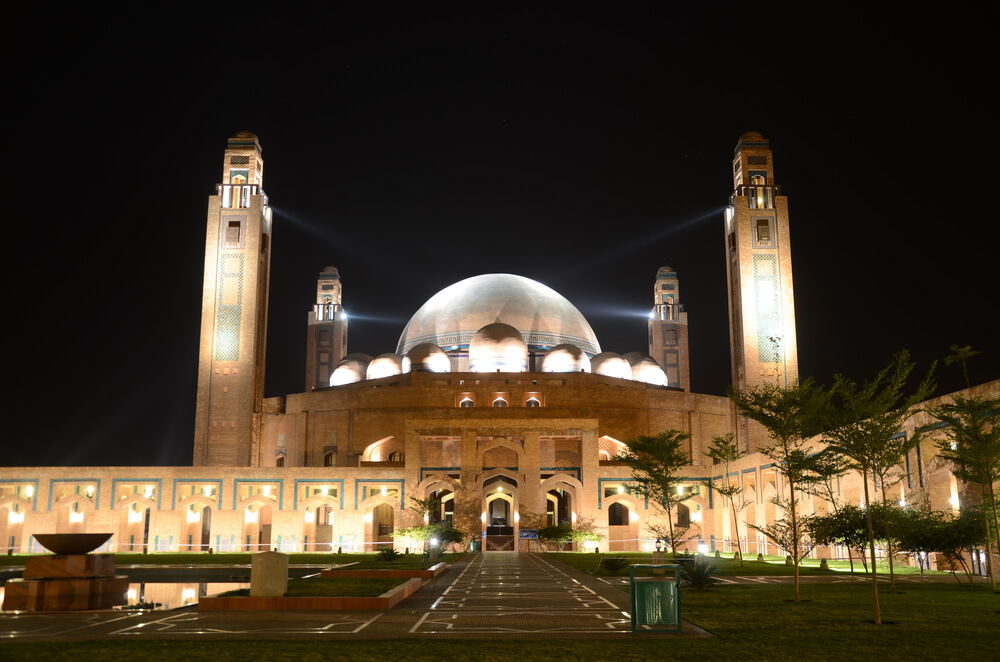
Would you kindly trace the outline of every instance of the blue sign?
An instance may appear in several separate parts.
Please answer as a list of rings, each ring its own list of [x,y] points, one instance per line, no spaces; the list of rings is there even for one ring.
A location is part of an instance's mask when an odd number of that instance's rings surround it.
[[[538,540],[538,534],[537,530],[533,529],[520,529],[520,539]]]

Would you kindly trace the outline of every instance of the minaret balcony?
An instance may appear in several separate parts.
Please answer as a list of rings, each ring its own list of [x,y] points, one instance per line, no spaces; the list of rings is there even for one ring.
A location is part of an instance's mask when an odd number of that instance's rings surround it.
[[[737,206],[737,198],[747,198],[750,209],[773,209],[776,197],[780,195],[780,186],[774,185],[751,185],[739,185],[731,196],[730,201],[730,205]]]
[[[262,208],[267,207],[267,197],[260,185],[254,184],[236,183],[238,184],[217,184],[217,193],[222,199],[222,207],[236,209],[249,208],[252,197],[259,195],[263,197]]]
[[[314,304],[314,314],[316,322],[334,321],[345,317],[345,313],[341,304]]]

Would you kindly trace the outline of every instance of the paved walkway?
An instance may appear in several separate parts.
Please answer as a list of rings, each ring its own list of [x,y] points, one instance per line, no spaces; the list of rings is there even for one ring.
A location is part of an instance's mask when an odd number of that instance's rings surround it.
[[[629,595],[610,584],[538,555],[513,552],[491,552],[464,556],[466,561],[451,565],[441,576],[428,582],[415,594],[387,612],[198,612],[196,607],[167,611],[126,612],[114,611],[6,614],[0,616],[0,639],[11,641],[103,639],[180,639],[203,638],[323,639],[426,637],[505,638],[619,638],[630,634]],[[707,636],[705,632],[685,622],[684,636]]]

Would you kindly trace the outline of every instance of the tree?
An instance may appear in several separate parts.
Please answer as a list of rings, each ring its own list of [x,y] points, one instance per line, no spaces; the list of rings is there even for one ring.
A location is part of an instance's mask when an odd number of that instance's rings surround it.
[[[410,501],[414,503],[409,507],[409,511],[414,514],[419,518],[418,523],[423,523],[425,524],[434,523],[440,520],[440,511],[441,501],[439,497],[435,495],[424,499],[420,499],[411,496]]]
[[[983,516],[985,521],[992,520],[992,531],[988,531],[987,550],[988,570],[993,591],[997,590],[992,548],[992,539],[1000,540],[1000,524],[997,513],[997,500],[994,483],[1000,480],[1000,398],[975,397],[967,398],[960,394],[954,396],[952,403],[925,409],[932,416],[948,425],[944,430],[945,438],[937,442],[939,455],[953,464],[952,471],[956,477],[979,484],[982,492]]]
[[[784,476],[790,494],[786,500],[780,492],[775,502],[786,512],[787,543],[792,550],[807,545],[805,529],[797,511],[798,492],[805,492],[808,485],[816,480],[809,472],[812,462],[809,456],[810,449],[805,440],[814,429],[816,412],[826,397],[822,390],[814,386],[809,378],[786,389],[769,383],[748,387],[744,392],[731,388],[728,392],[740,414],[760,423],[768,432],[773,443],[760,449],[760,452],[773,460],[777,471]],[[793,552],[794,601],[799,602],[799,552]]]
[[[539,540],[547,543],[552,542],[556,544],[559,552],[563,551],[563,545],[572,541],[573,527],[568,521],[564,521],[557,525],[550,525],[538,529],[537,533]]]
[[[895,522],[893,527],[897,540],[898,549],[916,556],[922,575],[925,567],[923,558],[937,551],[943,517],[942,513],[929,511],[918,508],[899,509],[894,515]]]
[[[435,541],[442,549],[448,545],[453,544],[464,546],[469,537],[467,533],[446,522],[439,522],[431,524],[422,524],[396,530],[392,535],[396,538],[422,542]]]
[[[942,524],[939,528],[935,548],[947,560],[954,566],[959,564],[965,571],[970,583],[970,588],[973,584],[971,570],[966,562],[966,552],[971,548],[988,541],[989,537],[989,531],[986,523],[987,519],[982,514],[970,509],[961,512],[958,517],[944,517]]]
[[[812,537],[816,544],[840,544],[846,547],[851,558],[851,549],[858,551],[867,574],[867,563],[864,553],[864,549],[868,542],[867,527],[867,513],[857,506],[849,505],[843,505],[832,513],[823,516],[815,517],[810,522]],[[851,570],[853,573],[853,560],[851,560]]]
[[[665,541],[667,547],[673,550],[675,556],[682,543],[689,538],[690,533],[692,537],[696,534],[692,529],[700,532],[700,528],[689,520],[685,522],[672,522],[670,516],[664,515],[648,518],[645,523],[646,530],[658,539]]]
[[[967,388],[971,388],[967,370],[967,363],[970,358],[981,353],[981,352],[972,349],[971,345],[961,346],[954,344],[948,348],[953,353],[944,358],[945,365],[949,366],[955,363],[960,363]]]
[[[618,455],[616,459],[632,468],[634,483],[625,487],[630,493],[643,495],[665,512],[667,519],[667,530],[671,551],[676,552],[673,518],[672,512],[675,505],[690,497],[683,488],[683,479],[677,474],[680,469],[689,464],[690,460],[681,447],[682,441],[689,439],[691,435],[678,430],[670,429],[653,436],[639,436],[625,442],[627,448]]]
[[[749,523],[748,526],[764,534],[775,544],[786,552],[787,556],[792,557],[796,575],[800,561],[809,555],[816,543],[813,536],[814,527],[812,523],[812,517],[798,514],[794,520],[787,516],[761,526]],[[778,508],[788,513],[791,508],[791,500],[786,500],[775,496],[771,501]]]
[[[835,487],[835,482],[850,470],[848,462],[838,455],[825,450],[813,456],[810,471],[817,480],[807,487],[810,493],[823,499],[830,504],[834,514],[838,514],[843,505],[838,495],[838,491]],[[852,546],[846,544],[851,572],[854,570],[853,561]],[[816,544],[827,544],[816,539]]]
[[[843,375],[835,375],[830,406],[825,407],[823,419],[826,429],[823,434],[829,450],[842,456],[862,475],[865,505],[871,506],[869,480],[882,476],[883,505],[887,503],[887,481],[893,468],[900,463],[916,440],[900,433],[906,420],[910,417],[912,407],[927,397],[933,388],[932,374],[934,366],[910,396],[905,395],[908,378],[915,365],[907,351],[903,350],[894,355],[889,365],[861,386]],[[872,567],[872,583],[874,618],[876,625],[882,624],[878,596],[875,540],[871,515],[872,509],[868,508],[867,524]],[[890,579],[895,593],[891,543],[889,547]]]
[[[968,549],[985,541],[989,535],[985,519],[981,514],[971,509],[962,511],[958,517],[953,517],[940,512],[932,512],[914,508],[897,509],[894,515],[900,550],[923,555],[938,553],[951,563],[953,567],[961,566],[973,586],[971,570],[966,562],[965,554]]]
[[[730,465],[743,457],[747,453],[738,449],[732,432],[725,435],[714,437],[712,443],[705,455],[712,459],[714,463],[723,465],[724,479],[724,485],[717,485],[711,481],[707,482],[708,487],[729,501],[733,522],[733,530],[736,540],[741,566],[743,565],[743,550],[739,530],[738,512],[744,509],[747,504],[741,497],[743,491],[738,482],[730,482]],[[736,504],[739,497],[739,505]]]

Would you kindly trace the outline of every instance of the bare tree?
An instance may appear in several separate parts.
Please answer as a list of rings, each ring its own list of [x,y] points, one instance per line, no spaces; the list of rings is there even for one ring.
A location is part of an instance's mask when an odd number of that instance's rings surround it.
[[[719,485],[710,480],[707,486],[729,501],[733,523],[733,530],[736,541],[741,567],[743,563],[743,549],[740,538],[738,513],[747,507],[748,502],[742,499],[743,490],[738,481],[732,482],[730,478],[730,465],[743,457],[747,453],[738,449],[733,434],[729,433],[725,435],[714,437],[712,443],[705,455],[710,458],[717,464],[721,464],[723,469],[723,484]]]

